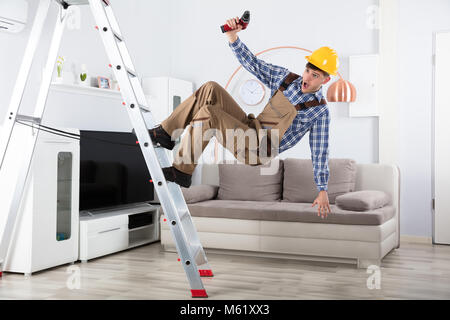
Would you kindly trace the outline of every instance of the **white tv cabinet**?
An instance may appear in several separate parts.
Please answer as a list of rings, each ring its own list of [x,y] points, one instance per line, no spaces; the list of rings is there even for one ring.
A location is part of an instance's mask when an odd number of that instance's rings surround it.
[[[157,241],[160,239],[159,220],[160,211],[158,206],[145,203],[126,205],[98,210],[80,211],[80,231],[79,260],[86,262],[91,259]]]

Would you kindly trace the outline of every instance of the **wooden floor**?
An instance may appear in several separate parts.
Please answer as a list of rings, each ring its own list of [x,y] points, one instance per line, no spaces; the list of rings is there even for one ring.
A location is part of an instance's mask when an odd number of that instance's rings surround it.
[[[210,299],[397,299],[450,299],[450,246],[425,244],[402,243],[400,248],[393,251],[383,260],[380,270],[380,289],[368,289],[367,280],[371,275],[364,269],[357,269],[353,265],[292,260],[279,260],[271,258],[247,257],[217,254],[209,254],[208,259],[215,275],[211,278],[202,278]],[[86,263],[78,262],[72,265],[66,265],[35,273],[30,276],[6,272],[0,280],[0,299],[191,299],[188,283],[183,269],[175,253],[161,252],[160,242],[92,260]]]

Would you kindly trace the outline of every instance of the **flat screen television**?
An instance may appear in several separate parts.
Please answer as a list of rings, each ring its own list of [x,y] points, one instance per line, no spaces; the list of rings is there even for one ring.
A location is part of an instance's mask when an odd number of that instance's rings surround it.
[[[141,150],[136,141],[135,135],[131,133],[121,132],[87,131],[81,129],[80,134],[80,211],[106,208],[137,203],[149,202],[154,200],[154,188]]]

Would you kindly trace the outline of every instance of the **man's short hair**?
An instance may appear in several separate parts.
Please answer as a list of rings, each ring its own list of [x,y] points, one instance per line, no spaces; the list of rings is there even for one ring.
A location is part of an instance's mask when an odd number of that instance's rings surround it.
[[[306,67],[320,72],[325,76],[323,77],[328,77],[329,75],[328,73],[312,64],[313,63],[308,62],[306,65]]]

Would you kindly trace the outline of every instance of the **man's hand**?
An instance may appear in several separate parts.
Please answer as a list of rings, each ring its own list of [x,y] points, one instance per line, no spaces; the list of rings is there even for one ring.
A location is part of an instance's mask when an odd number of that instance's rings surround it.
[[[232,43],[237,40],[237,33],[242,30],[242,26],[237,24],[238,23],[240,18],[238,17],[235,18],[227,19],[226,24],[233,29],[225,33],[226,34],[228,38],[230,43]]]
[[[331,213],[331,209],[330,209],[327,191],[322,190],[324,191],[320,191],[318,196],[314,201],[312,205],[312,207],[318,204],[318,216],[321,216],[322,220],[325,216],[326,219],[328,213]]]

